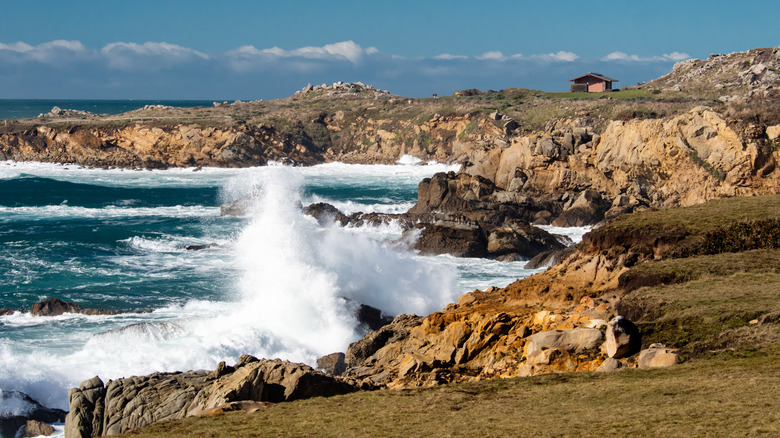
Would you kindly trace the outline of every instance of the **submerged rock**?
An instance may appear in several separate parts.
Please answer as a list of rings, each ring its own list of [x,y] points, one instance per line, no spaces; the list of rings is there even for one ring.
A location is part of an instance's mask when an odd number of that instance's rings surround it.
[[[91,308],[83,309],[80,305],[63,301],[57,298],[49,298],[49,299],[33,304],[30,310],[31,315],[36,316],[58,316],[67,313],[72,313],[90,315],[114,315],[122,313],[121,311],[96,308]]]

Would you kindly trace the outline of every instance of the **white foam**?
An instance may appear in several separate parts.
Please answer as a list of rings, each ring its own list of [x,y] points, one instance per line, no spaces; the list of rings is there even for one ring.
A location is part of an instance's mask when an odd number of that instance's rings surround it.
[[[574,244],[581,242],[584,235],[585,234],[592,230],[592,226],[576,227],[558,227],[550,225],[539,225],[538,227],[552,234],[556,235],[562,235],[568,237]]]
[[[0,206],[0,214],[6,220],[18,218],[26,219],[31,218],[44,220],[49,219],[78,218],[109,219],[132,217],[173,217],[177,218],[198,217],[218,217],[220,212],[218,207],[193,206],[139,207],[135,208],[131,207],[110,206],[99,208],[93,208],[63,205],[59,205],[11,207]]]

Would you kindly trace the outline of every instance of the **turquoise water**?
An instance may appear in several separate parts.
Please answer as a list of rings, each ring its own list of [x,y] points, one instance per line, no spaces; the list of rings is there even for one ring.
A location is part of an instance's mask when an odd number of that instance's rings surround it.
[[[62,109],[70,109],[90,112],[96,114],[118,114],[142,108],[147,105],[162,105],[178,107],[212,106],[213,101],[197,100],[86,100],[64,99],[0,99],[0,119],[11,119],[34,118],[40,114],[50,112],[53,107],[57,106]]]

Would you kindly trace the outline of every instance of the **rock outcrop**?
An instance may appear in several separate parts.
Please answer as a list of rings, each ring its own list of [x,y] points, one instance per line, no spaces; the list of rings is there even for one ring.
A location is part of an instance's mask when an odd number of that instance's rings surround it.
[[[270,402],[274,403],[320,396],[328,396],[355,391],[359,387],[356,383],[320,373],[305,365],[278,360],[259,360],[250,356],[243,356],[233,367],[220,363],[214,372],[192,371],[172,373],[156,373],[145,376],[124,378],[104,383],[97,377],[86,381],[69,392],[70,411],[66,420],[65,437],[91,437],[117,434],[166,419],[175,419],[198,414],[232,402],[249,401]]]
[[[75,313],[89,315],[114,315],[122,312],[114,310],[94,308],[82,308],[80,305],[63,301],[57,298],[49,298],[49,299],[33,304],[30,310],[30,314],[34,316],[57,316],[66,313]]]

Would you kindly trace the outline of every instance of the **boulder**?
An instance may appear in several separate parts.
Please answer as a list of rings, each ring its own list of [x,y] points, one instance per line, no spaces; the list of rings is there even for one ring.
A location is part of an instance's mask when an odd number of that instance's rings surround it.
[[[345,353],[337,352],[322,357],[317,360],[317,369],[331,375],[342,375],[346,370]]]
[[[48,436],[52,435],[55,431],[54,427],[36,420],[27,420],[24,429],[23,437],[29,437]]]
[[[600,344],[603,337],[600,330],[593,328],[576,328],[574,329],[554,330],[538,332],[530,336],[526,344],[525,351],[528,365],[532,365],[541,361],[545,358],[545,351],[550,350],[558,350],[570,353],[580,353],[584,351],[594,349]]]
[[[609,357],[617,359],[628,357],[638,353],[641,349],[641,335],[638,328],[635,324],[621,316],[616,316],[607,324],[606,337],[606,350]]]
[[[610,357],[605,360],[595,371],[598,372],[609,372],[614,371],[623,367],[623,364],[618,360],[614,358]]]
[[[675,365],[679,362],[679,352],[675,349],[668,348],[661,344],[653,344],[648,348],[641,351],[639,355],[638,364],[639,368],[646,369],[668,367]]]
[[[367,331],[377,330],[385,325],[390,324],[393,320],[392,316],[383,315],[381,310],[377,308],[363,304],[359,304],[355,314],[357,320],[361,327]]]

